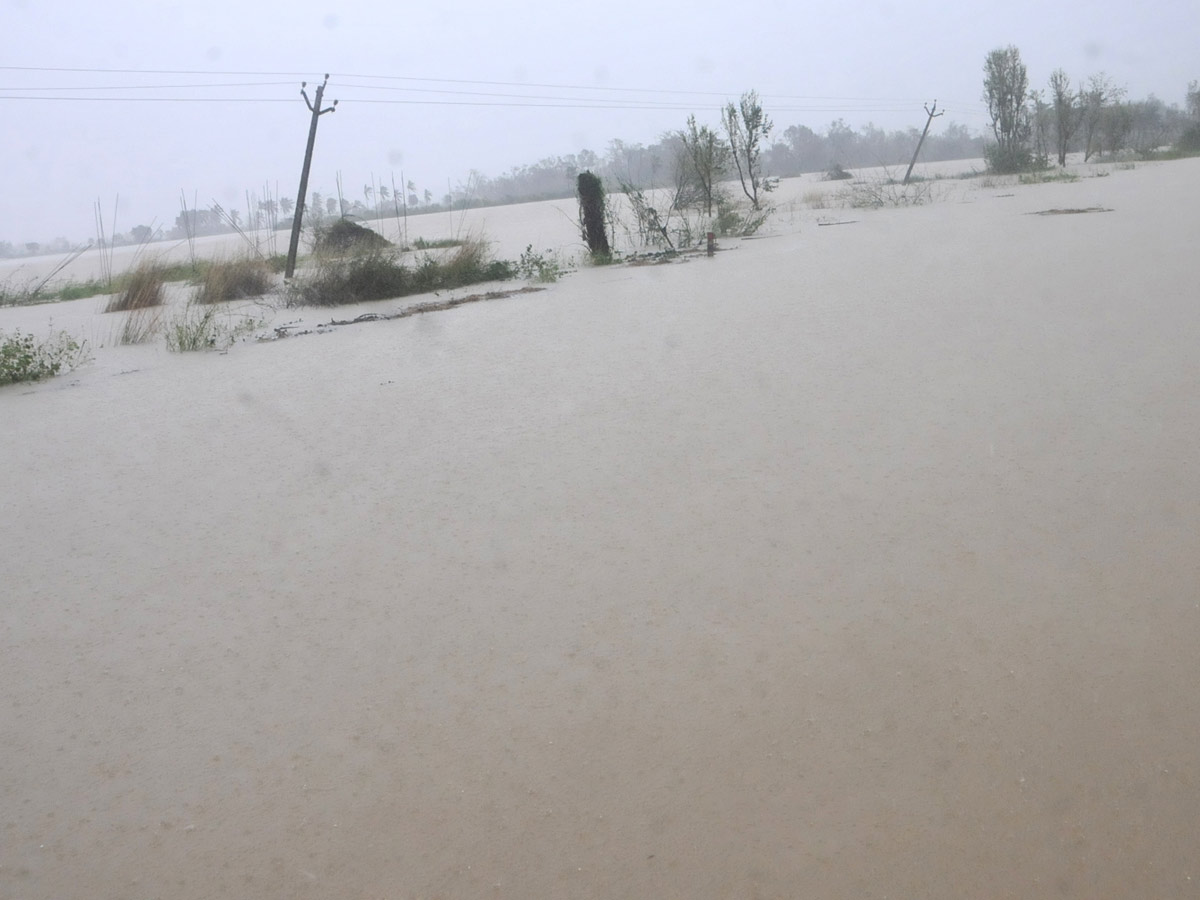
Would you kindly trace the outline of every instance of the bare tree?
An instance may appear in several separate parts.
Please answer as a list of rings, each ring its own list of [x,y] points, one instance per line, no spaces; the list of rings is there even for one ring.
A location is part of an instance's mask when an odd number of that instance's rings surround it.
[[[760,210],[760,191],[765,193],[774,189],[776,183],[763,175],[761,160],[761,149],[774,126],[772,120],[764,113],[756,91],[752,90],[742,95],[738,104],[728,103],[723,112],[723,122],[729,141],[731,156],[737,170],[742,187],[754,210]]]
[[[1063,69],[1059,68],[1052,73],[1050,80],[1050,90],[1055,130],[1057,158],[1059,166],[1065,166],[1068,144],[1080,126],[1083,116],[1083,89],[1077,92],[1072,90],[1069,77]]]
[[[986,150],[989,166],[996,172],[1013,172],[1028,168],[1031,162],[1027,144],[1031,133],[1030,114],[1025,102],[1028,96],[1028,73],[1015,45],[990,51],[985,61],[985,74],[983,98],[986,102],[996,143]]]

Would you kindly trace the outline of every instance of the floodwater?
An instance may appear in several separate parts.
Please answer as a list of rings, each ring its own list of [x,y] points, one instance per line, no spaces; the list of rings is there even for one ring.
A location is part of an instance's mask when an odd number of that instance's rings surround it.
[[[1197,312],[1185,220],[1200,172],[1189,166],[1186,190],[1170,191],[1159,168],[1085,185],[1111,213],[1040,218],[1023,213],[1067,203],[1046,192],[841,216],[854,225],[801,227],[679,265],[583,270],[541,293],[190,358],[130,347],[64,383],[0,392],[5,433],[3,606],[0,610],[0,897],[351,898],[1188,897],[1200,886],[1200,502]]]

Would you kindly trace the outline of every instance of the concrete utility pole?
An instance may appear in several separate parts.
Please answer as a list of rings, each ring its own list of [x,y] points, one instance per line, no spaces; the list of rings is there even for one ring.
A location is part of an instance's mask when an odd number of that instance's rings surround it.
[[[924,108],[928,116],[927,122],[905,176],[902,182],[903,185],[907,185],[916,162],[922,145],[929,130],[933,118],[943,115],[944,111],[940,113],[936,112],[937,102],[935,98],[932,109],[926,104]]]
[[[323,83],[316,88],[315,103],[310,102],[306,90],[307,82],[302,82],[301,93],[312,115],[300,182],[286,264],[285,279],[289,279],[293,276],[297,253],[311,161],[314,149],[318,120],[321,115],[335,111],[338,100],[334,101],[332,107],[321,109],[324,90],[328,81],[329,75],[325,74]]]

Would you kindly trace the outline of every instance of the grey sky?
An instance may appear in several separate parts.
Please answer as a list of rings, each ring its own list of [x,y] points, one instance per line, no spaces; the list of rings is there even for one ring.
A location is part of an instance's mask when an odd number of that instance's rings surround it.
[[[950,120],[982,130],[981,69],[988,50],[1011,42],[1020,48],[1034,87],[1044,87],[1052,69],[1062,67],[1076,79],[1104,70],[1135,99],[1154,93],[1169,103],[1181,102],[1188,80],[1200,78],[1200,5],[1193,0],[1048,4],[1021,0],[1004,3],[749,3],[742,8],[702,2],[521,3],[471,2],[409,4],[360,0],[255,3],[214,0],[202,3],[0,0],[5,32],[0,84],[6,136],[0,147],[5,184],[0,203],[0,240],[85,239],[93,234],[93,203],[100,198],[108,216],[119,193],[118,227],[174,223],[180,189],[201,202],[244,208],[244,192],[268,182],[294,198],[308,120],[298,86],[333,72],[326,100],[340,99],[337,114],[322,118],[310,189],[331,192],[339,169],[349,196],[359,197],[370,179],[408,178],[439,197],[475,169],[491,176],[542,157],[604,148],[612,138],[646,143],[683,124],[689,112],[715,125],[718,105],[752,87],[758,90],[780,130],[798,122],[821,132],[834,118],[892,128],[923,125],[922,104],[936,97]],[[237,102],[112,102],[95,97],[239,98]],[[28,71],[18,67],[155,70],[161,73]],[[133,85],[247,84],[254,86],[114,90]],[[604,100],[619,109],[582,108]]]

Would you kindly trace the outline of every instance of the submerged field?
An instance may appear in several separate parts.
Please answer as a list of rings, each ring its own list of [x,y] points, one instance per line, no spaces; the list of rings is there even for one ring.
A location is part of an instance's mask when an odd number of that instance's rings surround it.
[[[0,310],[0,330],[62,328],[91,340],[94,360],[64,378],[1,388],[0,527],[0,897],[210,897],[1133,897],[1191,896],[1200,882],[1200,551],[1200,419],[1195,237],[1200,231],[1200,159],[1125,169],[1089,168],[1076,183],[938,182],[930,205],[862,211],[803,197],[838,185],[785,183],[773,225],[754,239],[724,241],[717,256],[659,266],[584,268],[545,290],[413,317],[315,331],[328,311],[268,310],[262,329],[298,320],[316,332],[216,353],[172,354],[159,344],[111,347],[97,300]],[[507,257],[529,244],[572,252],[570,203],[480,211],[479,226]],[[387,301],[336,315],[395,311]]]

